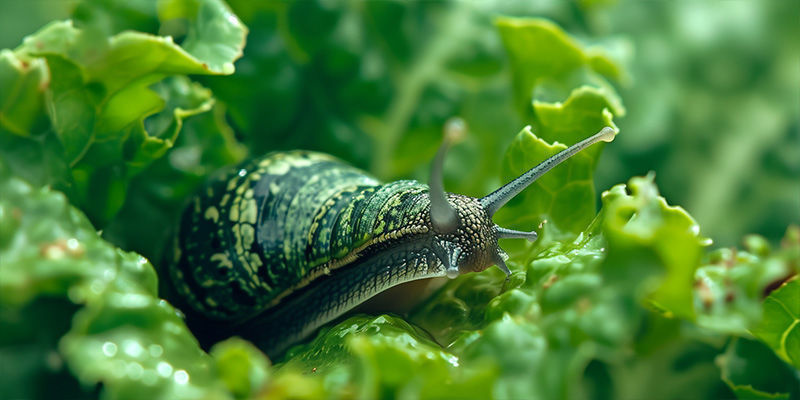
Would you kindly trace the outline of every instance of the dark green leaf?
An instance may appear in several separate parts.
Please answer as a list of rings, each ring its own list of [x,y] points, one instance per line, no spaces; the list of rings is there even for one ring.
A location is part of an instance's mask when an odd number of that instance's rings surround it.
[[[740,338],[732,340],[725,353],[719,356],[716,361],[722,372],[722,378],[731,388],[739,399],[785,399],[794,398],[800,394],[800,380],[794,371],[763,344],[757,341]]]

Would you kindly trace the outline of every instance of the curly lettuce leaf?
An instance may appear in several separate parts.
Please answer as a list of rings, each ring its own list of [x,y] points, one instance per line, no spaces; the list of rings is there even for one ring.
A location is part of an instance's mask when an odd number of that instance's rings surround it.
[[[210,357],[202,351],[175,309],[157,297],[156,273],[148,261],[137,254],[123,252],[100,238],[86,217],[68,203],[64,195],[46,188],[34,188],[21,180],[8,175],[4,167],[0,174],[0,188],[4,195],[0,201],[0,230],[2,234],[0,245],[0,303],[12,310],[19,310],[43,298],[62,299],[82,308],[77,311],[68,330],[60,340],[57,349],[41,349],[57,360],[62,360],[87,389],[102,381],[105,394],[112,398],[134,398],[160,396],[167,398],[195,398],[203,396],[228,396],[216,377]],[[16,329],[36,323],[41,314],[4,314],[22,319],[0,321],[4,326],[9,324]],[[17,337],[15,346],[34,347],[43,345],[34,337]],[[69,317],[71,311],[59,318]]]
[[[4,89],[0,91],[0,129],[6,130],[17,135],[29,136],[35,125],[40,124],[43,117],[43,100],[42,93],[49,83],[46,65],[43,60],[24,57],[20,58],[16,53],[3,48],[0,52],[0,88]]]
[[[742,338],[732,339],[728,345],[726,351],[716,359],[716,364],[720,367],[723,381],[730,386],[738,399],[786,399],[800,397],[800,379],[792,369],[779,358],[766,346],[760,342]]]
[[[233,62],[242,56],[247,29],[238,18],[222,0],[189,1],[185,0],[163,0],[158,2],[158,12],[159,20],[164,21],[179,20],[188,21],[188,26],[181,47],[194,57],[203,61],[205,66],[214,72],[227,75],[232,74],[235,70]]]
[[[576,233],[585,229],[596,214],[593,177],[598,158],[604,144],[595,144],[556,167],[531,185],[499,212],[496,219],[501,225],[508,224],[521,229],[528,229],[546,220],[562,231]],[[548,144],[543,137],[556,137],[571,145],[607,126],[615,127],[604,96],[592,88],[585,87],[575,91],[566,103],[541,105],[549,110],[548,122],[542,125],[542,133],[533,133],[529,126],[522,130],[508,148],[503,165],[503,181],[509,181],[568,146],[557,142]]]
[[[235,140],[234,134],[226,123],[226,108],[217,105],[210,112],[201,114],[186,120],[174,145],[167,155],[155,161],[145,170],[130,181],[129,195],[121,210],[109,224],[104,227],[103,236],[122,247],[136,249],[143,255],[153,260],[161,260],[163,246],[169,242],[169,235],[173,234],[186,199],[192,195],[211,173],[220,168],[239,163],[247,153],[247,149]],[[170,113],[164,112],[147,120],[155,124],[166,125],[172,121]],[[162,89],[167,90],[185,88],[184,84],[174,85],[164,85]]]
[[[0,274],[0,299],[7,306],[22,307],[39,295],[68,296],[82,303],[96,294],[90,288],[94,279],[99,284],[108,278],[104,267],[92,267],[93,262],[108,268],[116,267],[121,260],[109,245],[98,238],[94,229],[81,213],[69,205],[65,196],[47,189],[35,189],[20,179],[10,177],[7,169],[0,172],[3,196],[0,205],[1,233],[0,248],[2,252]],[[141,284],[155,288],[155,274],[140,276]]]
[[[118,212],[126,198],[128,181],[173,146],[184,119],[211,109],[213,102],[210,92],[196,84],[190,85],[180,80],[187,74],[229,74],[233,72],[233,61],[241,55],[246,29],[222,2],[209,0],[201,2],[164,2],[159,4],[162,20],[157,20],[154,7],[151,19],[158,25],[176,29],[174,23],[187,24],[180,46],[171,37],[127,30],[117,33],[113,23],[90,11],[106,8],[115,9],[108,4],[83,4],[76,12],[79,18],[77,27],[70,21],[53,22],[27,38],[12,54],[26,62],[1,70],[21,71],[19,65],[45,65],[47,85],[33,86],[17,73],[16,82],[0,73],[0,92],[31,100],[18,103],[35,110],[37,101],[43,103],[52,129],[61,146],[53,148],[47,127],[33,130],[30,113],[21,109],[15,120],[4,125],[31,140],[21,140],[0,132],[10,151],[3,153],[11,160],[8,164],[16,170],[21,163],[13,160],[33,155],[55,158],[72,169],[59,175],[48,172],[14,171],[21,175],[35,178],[36,184],[55,184],[69,194],[71,200],[89,214],[93,222],[103,225]],[[168,114],[172,122],[166,127],[150,122],[150,116]],[[181,90],[160,90],[159,86],[182,85]],[[6,50],[2,66],[13,65]],[[140,11],[134,4],[125,6]],[[42,163],[42,168],[48,168],[50,163]]]
[[[763,321],[753,329],[753,333],[762,340],[785,361],[800,369],[800,282],[796,278],[785,283],[779,288],[774,291],[764,300],[763,311]]]
[[[235,337],[213,345],[209,355],[214,359],[216,369],[219,373],[220,378],[227,388],[237,399],[250,398],[265,385],[270,375],[270,363],[266,356],[250,342]]]
[[[772,296],[772,291],[786,280],[800,272],[800,253],[797,244],[792,245],[792,233],[798,229],[790,227],[782,246],[777,249],[771,249],[768,242],[762,237],[757,235],[747,235],[744,240],[744,249],[728,248],[717,249],[707,255],[707,261],[695,272],[694,301],[698,325],[716,332],[747,336],[752,329],[773,319],[775,315],[764,315],[763,309],[773,302],[766,295]]]
[[[515,82],[514,87],[516,100],[525,116],[530,114],[529,106],[532,102],[553,103],[563,101],[569,97],[574,88],[586,85],[594,88],[606,98],[613,113],[620,116],[624,114],[624,108],[618,95],[605,78],[621,79],[621,68],[599,49],[585,49],[553,22],[542,19],[501,17],[496,20],[504,45],[509,54],[512,71]],[[538,112],[534,112],[534,119],[538,119]],[[555,137],[546,137],[547,140],[555,140]]]
[[[247,28],[222,0],[136,0],[132,1],[108,0],[84,0],[78,4],[73,14],[75,19],[81,25],[108,37],[129,30],[133,30],[155,35],[173,37],[187,53],[200,62],[202,66],[217,74],[229,75],[234,72],[233,62],[241,57]]]
[[[627,290],[634,289],[647,296],[652,305],[666,313],[686,318],[693,318],[694,312],[692,290],[695,269],[699,266],[703,248],[711,242],[699,235],[699,227],[691,216],[681,207],[668,205],[665,199],[659,195],[652,174],[646,177],[631,178],[628,185],[617,185],[602,194],[601,229],[609,247],[609,254],[604,273],[610,280],[625,286]]]
[[[231,398],[230,394],[217,376],[213,361],[199,346],[174,308],[156,296],[155,291],[138,291],[132,285],[118,284],[126,272],[123,268],[119,273],[123,276],[103,288],[103,292],[96,301],[90,302],[75,315],[71,329],[61,340],[59,348],[76,377],[87,386],[103,383],[105,394],[110,397],[123,399],[154,398]],[[153,272],[152,267],[147,263],[146,268]]]
[[[615,64],[595,51],[584,50],[558,26],[547,20],[502,17],[495,21],[510,59],[518,103],[524,104],[523,113],[532,123],[536,137],[522,131],[505,154],[502,175],[503,181],[509,181],[565,147],[557,143],[572,145],[607,126],[616,127],[613,122],[613,116],[623,116],[625,111],[615,90],[590,65],[606,65],[601,71],[609,72]],[[532,221],[534,226],[545,220],[554,224],[554,230],[576,234],[584,229],[595,215],[595,191],[593,182],[594,172],[603,143],[585,150],[547,174],[511,202],[507,208],[498,214],[497,220],[502,223],[518,224],[523,220],[528,226],[516,226],[521,229],[529,229]],[[575,73],[590,79],[574,80]]]
[[[328,329],[324,329],[311,343],[290,350],[286,361],[276,375],[276,381],[282,375],[298,373],[310,374],[321,382],[327,392],[362,398],[394,397],[429,398],[449,398],[490,397],[492,383],[496,378],[497,371],[489,365],[465,364],[457,357],[431,340],[423,331],[397,317],[385,315],[375,317],[363,316],[352,317]]]

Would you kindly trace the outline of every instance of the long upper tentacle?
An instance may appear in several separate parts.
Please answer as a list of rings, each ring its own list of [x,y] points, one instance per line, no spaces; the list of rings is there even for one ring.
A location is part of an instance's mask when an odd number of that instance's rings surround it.
[[[539,235],[534,231],[526,232],[509,229],[498,226],[495,226],[495,229],[499,238],[519,238],[526,239],[530,241],[535,241]]]
[[[511,199],[544,174],[557,165],[584,149],[599,141],[611,142],[614,138],[615,134],[615,130],[609,127],[605,127],[594,135],[560,152],[544,161],[495,191],[480,199],[481,204],[490,216],[492,215]]]

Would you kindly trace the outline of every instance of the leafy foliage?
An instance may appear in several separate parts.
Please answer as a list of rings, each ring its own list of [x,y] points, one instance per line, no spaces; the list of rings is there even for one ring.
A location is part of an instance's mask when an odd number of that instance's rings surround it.
[[[800,395],[800,228],[790,225],[779,247],[759,235],[745,235],[742,249],[724,247],[708,251],[707,231],[727,244],[747,230],[764,228],[774,241],[776,227],[798,219],[796,172],[790,111],[786,88],[799,81],[796,71],[782,65],[798,52],[789,40],[774,40],[775,60],[754,41],[775,29],[797,33],[785,4],[725,5],[702,36],[691,15],[714,16],[707,4],[607,4],[589,2],[530,5],[391,1],[335,5],[324,2],[267,2],[204,0],[76,0],[70,19],[52,21],[0,56],[0,398],[6,398],[347,398],[792,398]],[[183,323],[179,311],[158,297],[156,265],[183,203],[209,174],[252,153],[303,147],[335,154],[384,178],[427,178],[427,162],[436,150],[443,121],[460,114],[470,126],[470,136],[449,155],[445,178],[447,190],[479,196],[604,126],[619,127],[619,139],[612,146],[597,145],[557,167],[516,198],[496,216],[497,223],[540,233],[534,244],[508,240],[510,278],[494,269],[455,278],[407,314],[353,315],[327,327],[280,359],[271,361],[249,342],[233,337],[204,351]],[[754,75],[753,87],[773,90],[764,99],[738,85]],[[679,35],[693,35],[699,40],[660,54]],[[702,173],[685,173],[705,162],[710,142],[720,142]],[[666,10],[674,16],[653,25],[646,16]],[[665,200],[685,200],[705,229],[684,209]],[[595,180],[606,186],[597,212]],[[733,229],[723,232],[720,216],[727,212]],[[727,97],[717,105],[708,94],[721,92]],[[737,48],[720,38],[733,35]]]
[[[4,55],[5,67],[27,77],[21,86],[9,79],[9,92],[17,94],[5,102],[24,111],[4,126],[3,133],[3,156],[17,173],[40,184],[55,184],[69,194],[71,201],[84,209],[97,224],[103,225],[119,211],[125,199],[129,180],[172,147],[185,118],[210,109],[213,103],[210,92],[179,77],[164,81],[169,76],[191,74],[229,74],[233,72],[232,62],[242,54],[245,27],[218,0],[199,3],[164,2],[160,15],[164,24],[179,17],[191,21],[182,48],[171,37],[127,30],[110,36],[103,36],[105,25],[81,24],[77,26],[71,21],[55,21],[27,38],[20,47]],[[30,153],[52,156],[58,169],[46,164],[38,168],[51,171],[29,171]],[[50,123],[34,127],[31,115],[46,112]],[[190,4],[195,12],[192,16],[184,14]],[[198,26],[204,30],[198,35]]]

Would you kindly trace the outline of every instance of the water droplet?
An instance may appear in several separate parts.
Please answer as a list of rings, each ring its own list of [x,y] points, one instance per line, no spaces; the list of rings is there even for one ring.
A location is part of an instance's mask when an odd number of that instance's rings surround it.
[[[104,354],[108,357],[113,357],[117,352],[117,346],[115,343],[111,342],[105,342],[102,346],[102,350]]]
[[[78,240],[74,238],[71,238],[66,241],[66,246],[69,250],[74,251],[78,250],[80,246],[80,244]]]
[[[454,279],[458,277],[459,276],[459,272],[457,268],[448,268],[446,272],[447,277],[451,279]]]
[[[247,170],[245,169],[241,169],[238,171],[238,175],[241,177],[243,177],[247,174]]]
[[[133,380],[137,380],[141,378],[144,371],[142,365],[137,362],[131,362],[127,364],[126,372],[128,376]]]
[[[169,333],[175,334],[179,334],[183,333],[181,326],[171,321],[169,321],[164,323],[163,329]]]
[[[109,281],[115,278],[116,273],[117,272],[110,268],[109,268],[104,271],[103,276],[106,281]]]
[[[450,364],[456,367],[457,367],[461,364],[459,364],[459,360],[457,357],[453,356],[451,358],[450,356],[447,360]]]
[[[52,260],[64,258],[65,252],[63,248],[53,245],[47,245],[42,252],[45,257]]]
[[[166,362],[162,361],[157,364],[157,365],[156,369],[159,375],[163,376],[164,377],[169,377],[172,373],[173,369],[171,365]]]
[[[94,279],[90,285],[90,290],[95,294],[101,294],[105,286],[103,281],[96,279],[95,281]]]
[[[174,375],[174,379],[176,383],[180,384],[184,384],[188,383],[189,379],[189,377],[188,373],[184,370],[177,370]]]
[[[148,306],[151,300],[149,296],[133,293],[128,293],[123,295],[120,300],[121,306],[129,308],[139,308]]]
[[[132,357],[138,357],[142,354],[144,350],[142,346],[137,342],[133,340],[127,340],[121,344],[124,352],[128,355]]]
[[[156,358],[160,357],[163,353],[163,347],[157,344],[151,344],[148,348],[149,352],[152,357]]]

